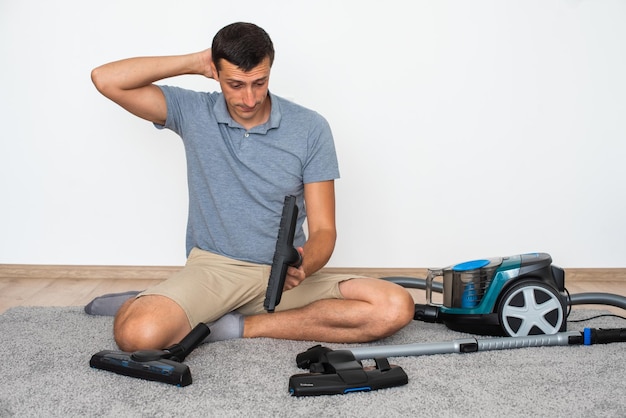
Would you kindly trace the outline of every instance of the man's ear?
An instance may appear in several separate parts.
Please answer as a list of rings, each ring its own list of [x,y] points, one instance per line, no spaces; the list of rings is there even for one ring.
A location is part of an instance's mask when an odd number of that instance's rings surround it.
[[[214,61],[211,61],[210,65],[212,78],[217,81],[219,81],[219,73],[215,64]]]

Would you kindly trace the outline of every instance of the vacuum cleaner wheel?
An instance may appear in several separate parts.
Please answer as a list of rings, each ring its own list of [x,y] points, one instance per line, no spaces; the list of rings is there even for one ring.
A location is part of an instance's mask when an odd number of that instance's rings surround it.
[[[565,320],[565,306],[558,292],[550,285],[534,280],[525,280],[517,283],[507,290],[503,296],[498,308],[499,320],[504,332],[508,336],[521,336],[545,334],[554,334],[560,331]]]

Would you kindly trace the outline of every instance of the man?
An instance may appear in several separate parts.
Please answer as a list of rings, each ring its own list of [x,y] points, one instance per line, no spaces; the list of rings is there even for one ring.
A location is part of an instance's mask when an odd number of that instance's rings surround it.
[[[133,114],[179,134],[184,143],[188,166],[189,210],[186,266],[169,279],[125,302],[117,313],[114,324],[116,342],[122,350],[159,349],[178,342],[199,322],[218,322],[211,326],[213,338],[259,337],[336,342],[365,342],[391,335],[411,321],[414,310],[413,300],[404,288],[382,280],[346,275],[333,275],[319,272],[332,255],[336,239],[334,181],[339,175],[332,135],[326,121],[316,113],[287,101],[269,92],[269,76],[274,57],[272,41],[263,29],[248,23],[234,23],[216,33],[211,49],[179,56],[132,58],[107,64],[92,70],[92,81],[101,93]],[[264,313],[263,302],[285,195],[295,195],[300,211],[294,243],[304,259],[300,268],[289,268],[280,305],[273,314]],[[167,78],[186,74],[201,75],[219,82],[222,92],[202,93],[154,83]],[[308,231],[307,240],[302,227],[306,216]]]

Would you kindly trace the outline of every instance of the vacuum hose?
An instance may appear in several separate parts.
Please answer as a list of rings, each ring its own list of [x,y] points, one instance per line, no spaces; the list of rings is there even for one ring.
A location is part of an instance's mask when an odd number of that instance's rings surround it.
[[[595,305],[607,305],[617,307],[626,310],[626,297],[619,295],[607,293],[591,292],[593,293],[582,293],[569,295],[568,301],[568,305],[582,305],[586,304]],[[393,282],[406,288],[421,289],[426,289],[426,280],[421,278],[403,277],[384,277],[383,280]],[[432,292],[443,293],[443,284],[440,282],[432,282]]]
[[[595,304],[604,305],[608,305],[624,309],[626,309],[626,297],[618,295],[606,293],[581,293],[579,294],[574,294],[570,295],[568,303],[570,305]]]

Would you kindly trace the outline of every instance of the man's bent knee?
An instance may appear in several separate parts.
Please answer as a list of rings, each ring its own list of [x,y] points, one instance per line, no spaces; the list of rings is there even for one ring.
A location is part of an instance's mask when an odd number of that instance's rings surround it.
[[[415,307],[413,298],[407,290],[401,286],[387,281],[375,279],[355,279],[342,283],[341,291],[346,299],[355,299],[368,302],[370,306],[370,312],[366,321],[368,322],[367,328],[368,340],[371,341],[387,337],[392,335],[410,323],[414,316]]]
[[[139,350],[154,349],[162,349],[180,341],[191,329],[184,311],[173,300],[160,296],[154,296],[150,295],[130,300],[120,308],[114,323],[114,339],[121,350],[130,352]]]
[[[401,287],[389,292],[385,295],[384,310],[383,316],[386,329],[382,333],[381,338],[387,337],[392,335],[410,323],[414,319],[415,306],[413,298],[407,290]]]

